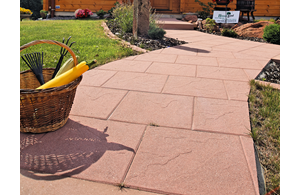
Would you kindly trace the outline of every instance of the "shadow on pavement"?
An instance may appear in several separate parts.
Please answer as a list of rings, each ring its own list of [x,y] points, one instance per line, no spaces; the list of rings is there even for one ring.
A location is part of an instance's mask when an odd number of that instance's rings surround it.
[[[110,136],[106,132],[108,128],[103,129],[103,132],[81,124],[70,119],[69,119],[65,126],[56,131],[40,134],[24,133],[20,133],[20,166],[22,175],[35,179],[54,180],[80,173],[99,160],[107,150],[114,151],[125,150],[135,152],[132,148],[117,143],[109,142],[108,143],[106,137]],[[38,174],[40,173],[48,173],[46,174]],[[46,175],[48,174],[54,174],[52,175]]]

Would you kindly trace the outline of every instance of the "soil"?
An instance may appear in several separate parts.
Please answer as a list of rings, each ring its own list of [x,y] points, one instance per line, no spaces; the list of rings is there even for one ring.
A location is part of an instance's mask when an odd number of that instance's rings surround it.
[[[256,78],[258,80],[269,82],[273,83],[280,84],[280,63],[281,62],[277,61],[270,60],[269,62],[263,69]]]
[[[187,43],[187,42],[176,39],[170,38],[165,37],[161,39],[152,39],[148,37],[144,37],[140,36],[136,39],[133,37],[133,33],[125,33],[112,21],[114,20],[109,20],[107,23],[107,25],[111,32],[120,38],[131,43],[133,45],[135,45],[141,48],[152,51],[154,50],[181,45]]]

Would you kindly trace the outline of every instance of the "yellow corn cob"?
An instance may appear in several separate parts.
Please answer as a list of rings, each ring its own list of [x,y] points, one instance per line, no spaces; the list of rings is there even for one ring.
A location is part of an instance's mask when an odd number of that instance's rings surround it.
[[[57,87],[67,84],[73,81],[83,74],[83,73],[89,69],[89,66],[85,64],[87,63],[84,61],[82,62],[73,68],[64,73],[57,77],[49,81],[43,85],[37,88],[38,89],[44,89],[48,88]]]
[[[71,58],[68,59],[59,70],[56,75],[55,77],[57,77],[65,72],[69,70],[75,66],[74,64],[74,60],[72,56]],[[78,59],[78,56],[75,57]]]

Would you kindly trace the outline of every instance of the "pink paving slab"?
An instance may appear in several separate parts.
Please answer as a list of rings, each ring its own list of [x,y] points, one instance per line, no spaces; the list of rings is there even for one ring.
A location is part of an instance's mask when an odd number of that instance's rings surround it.
[[[231,100],[237,100],[246,101],[248,100],[248,96],[250,91],[250,86],[249,82],[231,81],[227,81],[225,80],[224,82],[228,96],[228,99]]]
[[[214,66],[218,66],[217,58],[215,57],[209,57],[193,56],[179,55],[176,61],[176,63],[180,64],[184,64],[201,65]]]
[[[193,124],[193,129],[198,130],[212,131],[217,132],[233,134],[248,135],[250,131],[248,104],[247,102],[227,100],[216,99],[204,98],[199,98],[199,97],[195,99],[194,107]]]
[[[185,96],[171,95],[149,93],[135,92],[129,92],[128,94],[114,112],[110,118],[110,120],[124,121],[128,122],[145,124],[149,125],[151,124],[155,125],[172,127],[185,128],[191,129],[193,106],[193,98]]]
[[[168,94],[174,94],[183,95],[194,96],[207,97],[214,98],[227,99],[227,95],[226,92],[225,87],[222,80],[200,78],[184,77],[180,76],[169,76],[168,80],[163,90],[163,93]]]
[[[81,85],[90,86],[94,86],[98,87],[100,86],[108,80],[114,75],[116,74],[116,71],[102,70],[96,69],[91,71],[91,70],[88,71],[83,74],[83,78],[80,84]]]
[[[263,67],[255,58],[251,59],[236,59],[226,58],[218,57],[217,59],[220,67],[226,67],[239,68],[256,69],[262,69]]]
[[[65,126],[58,130],[53,132],[41,134],[29,134],[21,133],[21,155],[20,160],[21,168],[34,171],[66,176],[105,183],[118,184],[122,182],[127,171],[131,163],[145,130],[145,125],[140,125],[108,121],[81,117],[71,116]],[[39,179],[47,179],[47,177],[42,177]]]
[[[186,76],[195,77],[196,73],[196,65],[190,65],[178,64],[164,63],[154,62],[148,69],[146,72],[149,73],[159,74],[172,75]]]
[[[121,71],[138,72],[145,72],[149,66],[150,66],[151,62],[143,61],[139,61],[123,60],[119,60],[101,66],[97,69],[104,70],[110,70]]]
[[[108,89],[102,88],[83,86],[79,86],[77,89],[76,94],[70,114],[73,115],[92,117],[96,118],[107,119],[112,112],[126,94],[127,92],[128,91],[122,90]]]
[[[107,82],[103,85],[103,87],[119,89],[134,90],[138,91],[157,92],[161,92],[166,81],[168,76],[166,75],[149,74],[145,73],[124,72],[119,72]]]
[[[159,62],[174,63],[177,57],[177,55],[171,54],[152,53],[145,53],[147,54],[142,54],[136,57],[134,60],[147,61],[154,62],[152,61]]]
[[[248,163],[245,157],[244,149],[241,143],[239,136],[211,133],[156,127],[148,127],[142,141],[128,174],[125,179],[125,185],[131,187],[169,194],[257,194],[257,185],[253,184],[252,171],[252,165],[250,171]]]

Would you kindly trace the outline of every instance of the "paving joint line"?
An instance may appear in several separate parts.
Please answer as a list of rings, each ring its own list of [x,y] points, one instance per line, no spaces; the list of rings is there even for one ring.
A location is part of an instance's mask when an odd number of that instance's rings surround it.
[[[128,90],[127,92],[123,97],[118,103],[112,111],[107,118],[108,121],[112,115],[122,102],[126,97],[130,91]]]

